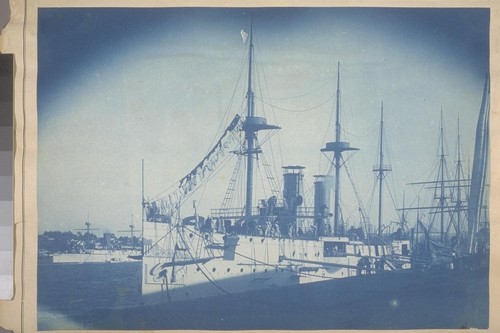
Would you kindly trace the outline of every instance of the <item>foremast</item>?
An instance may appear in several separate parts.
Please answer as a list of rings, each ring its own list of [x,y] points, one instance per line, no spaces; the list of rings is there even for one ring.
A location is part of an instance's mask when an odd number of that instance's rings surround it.
[[[247,159],[246,189],[245,208],[245,217],[247,221],[251,219],[252,214],[253,202],[254,178],[254,162],[261,150],[256,146],[257,140],[257,133],[261,130],[266,130],[279,129],[279,126],[269,125],[268,126],[266,118],[257,116],[255,114],[254,97],[252,77],[253,71],[253,54],[254,50],[253,43],[253,18],[251,24],[249,38],[248,61],[248,76],[247,99],[247,116],[243,123],[243,130],[245,133],[246,149],[244,153]]]

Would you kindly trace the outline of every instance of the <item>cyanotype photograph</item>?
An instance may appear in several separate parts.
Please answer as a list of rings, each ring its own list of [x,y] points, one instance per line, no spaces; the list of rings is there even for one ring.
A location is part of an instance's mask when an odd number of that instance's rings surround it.
[[[279,8],[174,7],[170,8],[38,8],[38,61],[37,94],[38,140],[37,175],[38,229],[37,330],[241,330],[430,329],[489,328],[490,237],[489,208],[490,9],[484,8],[283,7]]]

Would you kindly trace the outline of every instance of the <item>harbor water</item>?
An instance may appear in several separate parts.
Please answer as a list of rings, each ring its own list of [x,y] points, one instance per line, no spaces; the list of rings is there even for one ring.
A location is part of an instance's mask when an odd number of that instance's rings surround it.
[[[185,302],[152,306],[142,306],[139,286],[141,263],[90,263],[86,264],[50,264],[38,265],[38,330],[100,329],[333,329],[355,329],[488,328],[489,308],[488,271],[401,272],[342,279],[306,285],[272,289]]]

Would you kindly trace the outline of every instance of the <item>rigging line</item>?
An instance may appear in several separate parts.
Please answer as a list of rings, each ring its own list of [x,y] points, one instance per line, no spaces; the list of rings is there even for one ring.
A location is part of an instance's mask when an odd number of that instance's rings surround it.
[[[289,109],[277,106],[265,101],[261,98],[257,96],[254,97],[259,100],[263,103],[270,106],[275,109],[288,112],[297,113],[306,112],[318,109],[319,108],[333,99],[334,95],[330,95],[326,100],[317,105],[304,109]]]
[[[259,175],[261,181],[262,187],[264,193],[264,197],[267,198],[268,198],[266,191],[266,188],[264,180],[262,176],[262,174],[259,161],[258,160],[256,164],[257,168],[257,172]],[[254,193],[255,197],[257,194],[255,192],[257,191],[254,191]],[[257,196],[255,199],[257,200]]]
[[[222,160],[217,168],[203,181],[205,185],[215,176],[219,173],[220,173],[230,159],[231,154],[227,154]],[[199,186],[192,191],[188,194],[186,196],[182,201],[181,205],[195,193],[201,188]]]
[[[429,168],[422,172],[419,176],[415,177],[415,179],[425,179],[424,183],[430,181],[431,177],[433,179],[433,176],[437,168],[439,168],[439,163],[435,163],[437,164],[431,164]],[[416,185],[418,184],[410,183],[405,184],[408,185]],[[428,176],[424,178],[423,177],[426,173]]]
[[[227,118],[232,105],[233,105],[234,99],[238,87],[238,83],[236,84],[234,89],[228,106],[223,117],[223,119],[219,125],[219,127],[215,133],[214,137],[211,142],[207,151],[207,154],[215,143],[219,133],[221,129],[227,121]],[[174,188],[178,187],[178,181],[175,182],[162,191],[155,196],[153,201],[161,199],[161,196],[165,193],[172,191]],[[242,76],[244,63],[246,62],[246,58],[244,56],[242,62],[240,66],[240,73],[237,80],[237,83],[240,81]],[[244,103],[244,101],[242,101],[239,109],[241,110]]]
[[[273,146],[272,142],[270,140],[270,145],[269,143],[270,148],[272,163],[273,168],[274,170],[276,166],[275,157]],[[278,145],[279,154],[281,162],[281,165],[283,165],[283,159],[280,142],[279,139],[279,131],[277,131],[278,141],[279,147]]]
[[[239,84],[238,84],[241,80],[244,70],[244,65],[247,59],[246,53],[246,49],[244,47],[242,60],[240,66],[240,71],[229,102],[228,107],[227,107],[221,122],[208,148],[207,153],[209,152],[212,147],[215,143],[218,137],[221,130],[227,121],[230,109],[233,104],[237,89],[238,89]]]
[[[392,202],[395,209],[398,209],[398,206],[392,192],[389,189],[389,185],[386,178],[384,178],[384,183],[385,183],[387,187],[387,191],[389,194]]]
[[[371,124],[373,125],[360,130],[359,132],[367,134],[363,135],[356,134],[353,132],[348,131],[345,126],[342,126],[341,128],[342,132],[350,137],[359,138],[363,139],[368,137],[373,136],[374,133],[378,131],[378,124]]]
[[[310,183],[308,178],[304,177],[304,203],[305,201],[304,207],[309,207],[310,199],[313,198],[314,190],[314,183],[312,184]]]
[[[255,74],[254,76],[257,82],[258,90],[262,95],[263,90],[261,86],[260,74],[256,65],[255,68]],[[266,114],[263,101],[262,100],[262,99],[257,98],[261,103],[262,106],[261,107],[264,117],[267,117]],[[254,94],[254,98],[256,98],[256,94]],[[261,71],[263,71],[262,68]]]
[[[234,192],[235,192],[238,179],[240,176],[241,167],[241,163],[243,159],[241,154],[238,154],[237,159],[233,168],[233,170],[230,181],[226,190],[223,201],[220,208],[224,209],[230,207],[231,204],[234,197]]]
[[[347,162],[344,158],[344,156],[340,156],[343,162],[344,168],[345,169],[349,180],[354,191],[355,196],[357,201],[358,208],[361,209],[362,212],[366,219],[368,219],[367,215],[366,214],[366,210],[363,205],[361,197],[359,196],[359,192],[358,192],[353,179],[350,172],[349,173],[349,168],[346,162]],[[363,223],[367,222],[369,221],[363,221]]]
[[[178,180],[174,183],[173,183],[167,188],[163,190],[153,197],[153,199],[147,201],[154,202],[159,201],[163,199],[164,197],[162,196],[166,193],[172,192],[173,191],[178,188],[179,188],[179,180]]]
[[[266,94],[270,97],[269,89],[264,69],[261,63],[259,61],[259,66],[262,73],[264,84]],[[277,134],[278,138],[278,151],[281,162],[281,165],[283,165],[283,158],[281,146],[280,134],[279,130],[275,132]],[[276,166],[274,150],[273,146],[271,141],[269,147],[270,145],[271,156],[273,164],[273,168],[274,167]],[[276,115],[274,111],[274,108],[271,104],[271,113],[274,119],[275,124],[278,123],[276,117]],[[259,87],[262,87],[261,86],[260,76],[257,76],[257,78],[259,83]],[[268,135],[269,139],[274,133],[269,133]],[[261,102],[263,106],[263,111],[264,109],[264,103],[261,99]],[[258,48],[258,53],[260,59],[260,52]],[[265,91],[261,88],[260,88],[261,92]],[[265,139],[263,143],[266,141]]]
[[[200,266],[199,263],[195,263],[196,265],[200,270],[207,280],[212,284],[218,289],[223,292],[229,295],[231,295],[231,293],[223,288],[218,284],[211,279],[203,270]],[[188,253],[191,257],[192,259],[196,259],[192,254],[190,250],[190,248],[188,244],[182,235],[182,233],[179,233],[180,237],[184,244]],[[201,237],[202,239],[203,241],[203,237]]]
[[[397,207],[395,208],[400,207],[396,194],[396,191],[395,178],[393,173],[392,175],[388,177],[391,179],[392,183],[392,190],[394,194],[396,199],[395,199]]]
[[[270,101],[275,100],[288,100],[300,98],[311,94],[321,89],[326,86],[326,85],[331,84],[331,79],[329,78],[327,79],[317,87],[310,90],[309,91],[302,94],[289,97],[272,97],[274,98],[269,97],[269,99]]]
[[[375,194],[376,185],[377,181],[376,182],[377,178],[374,174],[374,181],[371,186],[367,193],[364,195],[367,196],[371,189],[370,201],[369,199],[368,210],[370,212],[372,212],[374,200]]]
[[[266,93],[271,101],[271,97],[268,83],[266,75],[261,61],[258,63],[261,70],[262,74]],[[281,140],[280,133],[281,132],[277,131],[278,141],[278,152],[280,159],[281,165],[284,165],[283,158]],[[273,117],[275,125],[276,124],[278,124],[275,111],[273,105],[270,105],[271,109],[271,113]],[[276,166],[275,157],[272,143],[270,146],[271,148],[271,153],[273,164],[273,166]],[[257,47],[257,52],[259,59],[261,59],[260,48],[261,47]],[[259,78],[259,83],[260,81],[260,76]]]
[[[165,234],[153,244],[152,244],[148,250],[142,254],[144,255],[148,253],[159,243],[169,235],[175,227],[173,226],[171,226],[171,227],[166,234]],[[153,222],[156,223],[160,223],[158,222]]]
[[[226,163],[228,158],[232,154],[228,154],[223,157],[222,161],[212,173],[212,174],[201,182],[206,185],[213,176],[220,172],[220,170],[224,167],[223,163]],[[169,190],[164,190],[158,195],[157,195],[153,201],[159,201],[163,199],[164,199],[161,195]],[[242,146],[242,142],[240,138],[237,137],[235,133],[230,133],[230,135],[234,137],[237,140],[240,147]],[[189,195],[187,195],[185,199],[188,199],[194,192],[198,191],[201,186],[200,184],[200,187],[198,187],[192,191]],[[179,180],[178,182],[177,180],[175,189],[179,188]],[[169,191],[173,190],[173,186],[170,186],[169,189],[172,188],[172,190]]]
[[[269,101],[276,100],[287,100],[294,99],[306,96],[315,92],[319,90],[325,86],[331,83],[331,79],[326,79],[325,82],[318,86],[318,87],[311,90],[310,91],[300,95],[289,97],[275,97],[271,98],[270,94],[268,92],[269,100]],[[265,73],[262,68],[262,71],[266,88],[266,91],[269,92],[269,89],[266,78]],[[259,54],[259,58],[261,57],[260,54],[260,48],[257,48],[257,53]],[[259,65],[262,67],[262,64]]]
[[[208,273],[212,278],[208,277],[200,266],[200,264],[196,262],[196,265],[208,281],[212,284],[218,289],[225,293],[229,296],[233,298],[242,298],[242,295],[236,294],[234,294],[228,291],[223,288],[213,280],[213,276],[209,273]],[[263,304],[269,305],[274,303],[270,302],[264,302],[261,300],[260,300],[256,302]],[[286,269],[289,271],[293,273],[294,271]],[[251,260],[257,262],[257,261],[250,259]],[[202,236],[198,234],[201,238]],[[232,252],[236,254],[238,253],[234,252]],[[275,267],[270,265],[269,265],[271,267]],[[315,276],[318,277],[322,277],[320,276]],[[188,249],[188,253],[190,252]],[[212,244],[214,244],[213,241]]]
[[[275,168],[271,168],[271,166],[267,161],[265,154],[263,154],[263,163],[264,161],[266,167],[265,170],[268,177],[270,177],[271,192],[279,193],[282,186],[281,177],[278,177],[278,173],[277,173]]]
[[[206,189],[208,183],[207,182],[203,182],[205,183],[200,186],[201,190],[201,193],[198,200],[199,202],[200,204],[202,200]]]
[[[227,163],[230,159],[227,158],[231,155],[227,154],[220,163],[216,170],[213,171],[211,175],[210,175],[204,180],[203,181],[205,185],[224,168]],[[172,214],[180,209],[181,206],[195,193],[201,188],[201,184],[200,187],[198,187],[193,190],[189,193],[179,202],[178,206],[173,208],[172,210]],[[155,201],[159,201],[163,199],[158,199]]]
[[[334,108],[332,108],[332,110],[330,113],[330,115],[327,126],[324,136],[321,143],[320,144],[320,148],[324,144],[329,133],[330,133],[332,121],[334,113]],[[320,162],[321,160],[321,153],[320,155]],[[319,167],[321,170],[321,165]]]

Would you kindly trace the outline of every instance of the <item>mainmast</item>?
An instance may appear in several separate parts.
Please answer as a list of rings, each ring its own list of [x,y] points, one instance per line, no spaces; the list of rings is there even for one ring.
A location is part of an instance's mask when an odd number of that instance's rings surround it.
[[[340,123],[340,62],[338,62],[337,80],[336,101],[336,111],[335,134],[335,142],[327,142],[325,148],[320,149],[323,152],[333,152],[334,154],[335,181],[334,194],[334,226],[333,228],[334,236],[339,236],[343,234],[343,231],[340,224],[340,172],[342,157],[342,152],[350,150],[357,150],[359,149],[350,147],[348,142],[341,142],[340,131],[341,130]]]
[[[391,166],[383,164],[384,155],[383,154],[383,103],[382,101],[381,108],[380,134],[379,158],[379,164],[373,168],[373,172],[377,172],[377,176],[379,183],[379,196],[378,217],[378,237],[382,236],[382,182],[385,177],[386,173],[392,170]],[[404,215],[404,210],[403,213]]]
[[[247,220],[251,219],[253,204],[253,192],[254,160],[261,151],[260,148],[256,146],[257,140],[257,131],[264,130],[279,129],[279,126],[269,125],[268,126],[266,118],[255,116],[254,101],[254,93],[252,87],[253,57],[253,17],[251,23],[249,39],[248,60],[248,77],[247,100],[247,116],[243,125],[243,130],[245,133],[247,164],[246,190],[245,211],[245,215]]]
[[[246,131],[247,151],[247,177],[246,200],[246,205],[245,203],[246,210],[245,215],[248,219],[252,214],[252,209],[253,205],[252,201],[253,191],[253,170],[254,162],[252,154],[254,153],[254,146],[256,137],[256,133],[252,131]],[[248,76],[247,104],[247,120],[254,116],[254,104],[252,86],[252,64],[253,42],[253,18],[252,18],[249,42],[249,53],[248,57],[249,61]]]

